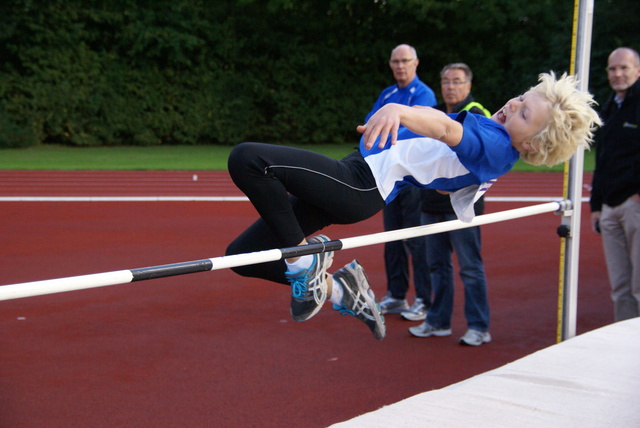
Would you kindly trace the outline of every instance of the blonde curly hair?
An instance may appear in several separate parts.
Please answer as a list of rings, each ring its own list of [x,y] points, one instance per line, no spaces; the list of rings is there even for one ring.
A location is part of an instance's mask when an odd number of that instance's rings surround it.
[[[593,134],[596,128],[601,125],[601,121],[593,106],[597,104],[590,93],[577,89],[578,82],[576,78],[565,73],[557,80],[553,72],[539,74],[540,83],[529,90],[540,95],[551,103],[550,120],[544,128],[533,137],[530,143],[534,150],[521,153],[521,157],[527,164],[552,166],[569,160],[580,146],[588,149],[593,139]]]

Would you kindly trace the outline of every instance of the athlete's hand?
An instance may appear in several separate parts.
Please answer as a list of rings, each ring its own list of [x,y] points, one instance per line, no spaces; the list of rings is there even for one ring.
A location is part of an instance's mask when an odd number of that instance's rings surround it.
[[[387,104],[380,109],[369,119],[365,125],[361,125],[357,127],[357,131],[363,134],[364,138],[364,143],[366,150],[371,149],[379,136],[380,138],[378,147],[383,149],[390,134],[391,136],[391,144],[396,144],[398,130],[400,126],[400,109],[398,104]]]

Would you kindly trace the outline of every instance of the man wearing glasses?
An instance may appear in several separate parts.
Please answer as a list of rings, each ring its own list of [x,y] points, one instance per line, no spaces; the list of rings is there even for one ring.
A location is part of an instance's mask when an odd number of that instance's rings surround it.
[[[426,257],[426,241],[423,236],[406,240],[385,243],[384,254],[387,282],[387,294],[380,303],[382,314],[402,313],[413,320],[423,320],[426,316],[426,311],[431,304],[431,290],[429,269]],[[375,103],[371,111],[366,117],[365,122],[384,105],[394,103],[410,106],[436,106],[435,92],[417,77],[417,69],[419,62],[415,48],[403,43],[392,50],[389,62],[396,84],[384,89]],[[420,214],[420,189],[413,186],[406,186],[390,204],[383,209],[384,230],[392,230],[417,226],[421,225]],[[409,254],[410,254],[416,293],[415,301],[410,308],[405,297],[409,287]]]
[[[410,333],[419,337],[448,336],[452,334],[451,325],[454,300],[454,277],[452,256],[455,251],[460,269],[460,276],[463,282],[465,299],[464,310],[468,330],[460,339],[460,343],[464,345],[478,346],[491,341],[489,330],[490,309],[488,300],[486,278],[481,253],[481,228],[477,226],[433,235],[426,236],[427,254],[431,270],[433,293],[433,304],[423,324],[409,328]],[[467,109],[470,113],[483,115],[490,117],[490,113],[479,103],[474,101],[471,92],[472,70],[464,63],[453,63],[445,66],[441,72],[441,94],[444,102],[434,107],[447,113],[458,113]],[[425,189],[422,193],[422,220],[424,224],[432,224],[457,219],[448,195],[433,190]],[[479,215],[484,213],[484,200],[482,196],[474,206],[475,214]]]

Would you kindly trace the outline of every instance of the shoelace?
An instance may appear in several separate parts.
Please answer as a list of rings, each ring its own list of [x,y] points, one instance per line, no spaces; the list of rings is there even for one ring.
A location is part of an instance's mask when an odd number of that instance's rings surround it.
[[[352,308],[348,308],[342,305],[333,304],[333,308],[336,310],[342,315],[348,315],[357,316],[359,315],[365,318],[370,320],[374,320],[374,317],[370,314],[370,310],[365,301],[360,298],[360,293],[356,293],[358,294],[352,297],[354,302]]]
[[[315,266],[318,261],[316,256],[314,259],[310,267],[303,274],[299,273],[299,275],[295,276],[288,276],[287,278],[291,285],[292,289],[292,296],[297,299],[304,299],[306,296],[307,290],[308,274],[313,270]],[[292,272],[287,272],[288,274],[292,274]]]
[[[339,311],[340,315],[347,315],[356,316],[355,312],[352,311],[345,307],[340,305],[334,304],[333,307],[333,309]]]
[[[307,281],[307,277],[306,273],[300,276],[294,277],[288,277],[290,283],[292,288],[292,294],[294,298],[300,299],[304,298],[307,291],[307,287],[306,283]]]

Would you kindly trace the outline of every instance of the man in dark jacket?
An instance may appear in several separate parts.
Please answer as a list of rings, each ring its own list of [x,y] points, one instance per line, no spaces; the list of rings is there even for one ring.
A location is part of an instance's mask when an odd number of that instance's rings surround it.
[[[614,305],[614,316],[616,321],[640,316],[640,58],[637,51],[623,47],[614,50],[609,56],[607,71],[609,83],[614,92],[602,108],[601,115],[604,124],[596,134],[596,165],[593,178],[590,202],[592,224],[595,231],[601,234]]]
[[[460,340],[461,344],[476,346],[490,342],[489,325],[489,307],[485,274],[481,253],[481,242],[480,229],[478,226],[427,236],[427,257],[431,271],[433,302],[424,323],[409,329],[412,334],[419,337],[440,336],[447,336],[451,334],[451,320],[453,311],[454,285],[452,254],[455,249],[458,260],[465,293],[465,314],[468,330]],[[444,102],[434,107],[447,113],[455,113],[465,110],[490,117],[490,113],[481,105],[473,100],[471,92],[472,71],[465,63],[453,63],[445,66],[441,72],[441,91]],[[433,190],[422,190],[422,221],[425,225],[457,219],[448,195],[439,193]],[[482,197],[474,206],[475,214],[482,214],[484,210],[484,201]]]

